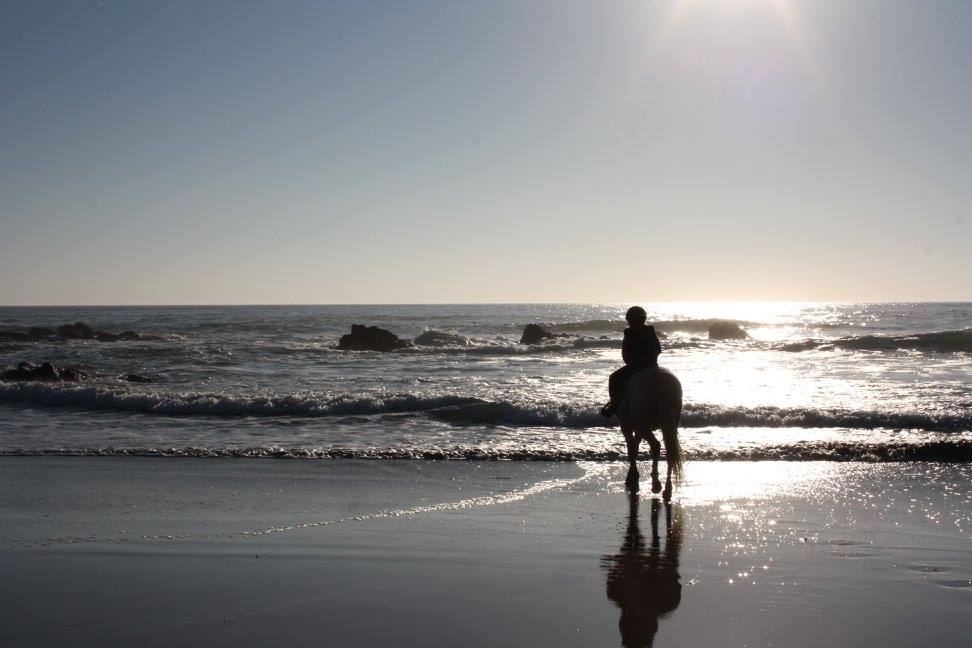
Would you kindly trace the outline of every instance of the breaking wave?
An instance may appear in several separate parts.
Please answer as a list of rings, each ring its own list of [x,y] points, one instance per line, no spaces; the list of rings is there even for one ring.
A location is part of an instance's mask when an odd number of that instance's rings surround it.
[[[21,404],[36,407],[62,407],[171,416],[262,417],[289,417],[368,416],[390,414],[423,416],[442,422],[459,425],[583,428],[604,428],[606,422],[597,412],[597,403],[573,402],[486,400],[469,396],[412,394],[408,393],[335,394],[307,393],[271,394],[174,393],[116,386],[67,386],[33,383],[5,383],[0,380],[0,404]],[[779,427],[877,429],[907,429],[946,432],[972,431],[972,416],[962,414],[891,412],[838,409],[721,406],[706,404],[685,404],[681,424],[686,427]]]
[[[743,327],[752,327],[762,325],[757,322],[719,318],[703,318],[701,319],[659,320],[649,322],[658,332],[682,332],[702,334],[707,334],[709,329],[713,324],[729,322]],[[576,333],[622,333],[627,326],[625,320],[598,319],[578,322],[557,323],[541,324],[544,328],[553,332]]]
[[[252,352],[299,356],[304,355],[353,354],[373,353],[383,355],[443,355],[522,356],[542,354],[552,354],[591,349],[621,349],[621,339],[563,338],[532,345],[521,344],[514,340],[498,338],[493,339],[469,338],[453,333],[443,335],[437,331],[430,335],[428,331],[415,340],[416,346],[403,348],[388,352],[346,351],[337,349],[334,345],[316,344],[270,346],[247,348]],[[691,341],[665,347],[672,348],[684,346],[695,346]]]
[[[367,415],[412,412],[479,402],[473,398],[454,396],[427,396],[404,394],[358,396],[350,394],[327,395],[275,394],[253,395],[235,395],[215,393],[171,393],[99,386],[66,387],[33,383],[8,384],[0,381],[0,404],[28,404],[34,406],[63,406],[95,410],[103,410],[172,416],[229,416],[316,417],[342,415]]]
[[[947,353],[952,352],[972,353],[972,327],[959,330],[896,336],[869,335],[840,338],[828,341],[810,340],[778,345],[777,349],[782,351],[799,352],[817,349],[822,350],[833,348],[867,351],[887,351],[910,350]]]
[[[464,448],[434,449],[314,448],[250,447],[190,447],[170,447],[121,448],[111,447],[65,449],[61,448],[0,450],[0,456],[114,456],[282,459],[357,459],[515,461],[623,461],[627,458],[622,450],[571,450]],[[972,462],[972,440],[957,440],[908,443],[881,443],[824,441],[785,445],[773,445],[756,448],[686,449],[687,459],[691,461],[856,461],[889,462],[931,461],[940,462]]]

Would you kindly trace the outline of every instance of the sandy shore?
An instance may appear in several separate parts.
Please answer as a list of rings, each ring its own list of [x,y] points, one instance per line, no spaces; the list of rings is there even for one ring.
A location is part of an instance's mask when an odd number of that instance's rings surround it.
[[[0,458],[0,645],[449,645],[482,646],[514,645],[807,646],[964,646],[972,632],[972,500],[969,464],[688,463],[687,482],[670,508],[645,493],[633,500],[620,490],[623,465],[524,462],[324,461],[99,458]]]

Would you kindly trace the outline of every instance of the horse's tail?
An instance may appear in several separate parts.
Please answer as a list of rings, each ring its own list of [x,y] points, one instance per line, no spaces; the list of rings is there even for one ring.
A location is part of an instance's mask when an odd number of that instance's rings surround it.
[[[662,428],[662,433],[666,455],[666,461],[671,472],[671,476],[675,483],[681,483],[683,476],[683,454],[678,436],[677,425],[667,425]]]
[[[682,404],[682,390],[680,382],[672,373],[671,380],[670,400],[669,404],[670,410],[661,422],[662,433],[666,454],[666,460],[671,471],[671,476],[675,483],[681,483],[683,476],[683,463],[684,455],[679,441],[678,434]]]

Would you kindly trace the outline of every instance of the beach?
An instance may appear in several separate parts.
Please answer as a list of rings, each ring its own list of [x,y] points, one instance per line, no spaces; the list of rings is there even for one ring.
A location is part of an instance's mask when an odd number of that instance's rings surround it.
[[[972,2],[739,0],[466,2],[116,2],[78,0],[0,4],[4,98],[0,108],[0,648],[136,646],[533,647],[972,647],[972,119]]]
[[[661,337],[660,363],[678,376],[684,395],[678,436],[688,462],[670,507],[651,494],[648,481],[634,498],[624,491],[625,447],[616,422],[600,416],[608,375],[620,364],[622,306],[594,304],[0,308],[0,428],[0,644],[15,646],[82,645],[227,645],[697,646],[965,646],[972,631],[972,498],[972,415],[968,366],[970,304],[733,304],[648,304],[649,319]],[[382,325],[395,350],[345,349],[342,340],[363,323]],[[532,324],[552,336],[533,343],[521,337]],[[726,340],[719,328],[746,334]]]
[[[972,630],[972,554],[968,463],[691,462],[670,507],[645,491],[633,498],[622,490],[624,464],[613,462],[555,462],[18,457],[0,459],[0,643],[7,645],[266,645],[608,645],[963,646]]]

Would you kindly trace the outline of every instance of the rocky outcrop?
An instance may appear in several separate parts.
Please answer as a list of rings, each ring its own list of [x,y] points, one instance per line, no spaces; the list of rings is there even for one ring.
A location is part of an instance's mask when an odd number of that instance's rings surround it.
[[[527,324],[520,339],[520,344],[535,344],[547,339],[558,337],[543,328],[536,324]]]
[[[153,383],[156,381],[154,379],[136,374],[127,374],[124,378],[125,381],[136,383]]]
[[[748,333],[736,322],[724,321],[717,321],[711,324],[708,330],[708,336],[710,340],[726,340],[745,339],[749,338]]]
[[[360,351],[364,350],[385,352],[413,346],[410,341],[400,338],[389,331],[375,326],[367,326],[359,324],[352,324],[351,333],[343,336],[339,340],[338,349]]]
[[[103,342],[146,340],[155,340],[160,338],[152,336],[144,336],[134,331],[127,330],[117,334],[109,332],[96,330],[80,321],[73,324],[64,324],[56,328],[42,327],[33,327],[18,329],[0,330],[0,341],[21,342],[35,342],[53,339],[76,340],[95,340]]]
[[[98,332],[80,321],[74,324],[67,324],[59,326],[56,333],[60,337],[68,339],[92,339],[96,338]]]
[[[11,369],[0,373],[0,379],[20,381],[79,381],[89,377],[86,372],[74,368],[64,367],[57,367],[48,362],[46,362],[39,366],[32,365],[31,363],[23,362],[15,369]]]

